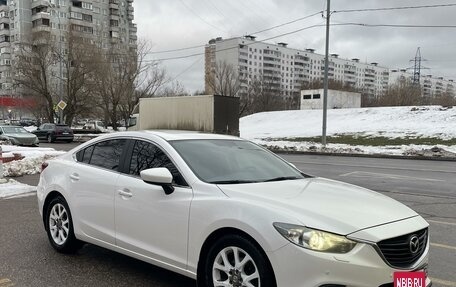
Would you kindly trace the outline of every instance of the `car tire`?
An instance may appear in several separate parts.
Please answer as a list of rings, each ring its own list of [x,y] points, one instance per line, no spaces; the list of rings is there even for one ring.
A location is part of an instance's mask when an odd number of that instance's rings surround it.
[[[48,134],[47,138],[47,142],[49,143],[53,143],[55,140],[52,136],[51,134]]]
[[[216,241],[209,249],[206,257],[201,259],[204,260],[201,270],[202,274],[198,274],[198,286],[212,287],[225,285],[234,286],[277,287],[274,274],[272,268],[266,255],[259,247],[250,240],[240,235],[227,235]]]
[[[73,224],[70,210],[66,201],[62,196],[58,196],[52,199],[47,208],[45,215],[45,226],[48,237],[52,247],[57,251],[61,253],[70,254],[77,252],[83,245],[83,243],[77,239],[74,234]]]

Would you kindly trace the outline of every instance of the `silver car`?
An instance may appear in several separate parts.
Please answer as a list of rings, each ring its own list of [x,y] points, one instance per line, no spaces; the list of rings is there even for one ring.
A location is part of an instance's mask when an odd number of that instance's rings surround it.
[[[36,135],[32,134],[22,127],[18,126],[0,126],[0,140],[7,140],[11,142],[11,144],[16,145],[20,145],[37,146],[39,145],[39,141]]]

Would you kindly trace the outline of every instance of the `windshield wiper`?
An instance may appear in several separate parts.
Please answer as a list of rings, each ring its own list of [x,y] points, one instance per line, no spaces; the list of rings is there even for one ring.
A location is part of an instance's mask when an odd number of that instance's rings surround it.
[[[209,183],[216,184],[238,184],[251,183],[255,183],[258,181],[248,180],[226,180],[222,181],[213,181]]]
[[[289,180],[293,180],[302,179],[302,178],[294,176],[289,176],[287,177],[280,177],[269,179],[262,182],[266,182],[281,181]]]

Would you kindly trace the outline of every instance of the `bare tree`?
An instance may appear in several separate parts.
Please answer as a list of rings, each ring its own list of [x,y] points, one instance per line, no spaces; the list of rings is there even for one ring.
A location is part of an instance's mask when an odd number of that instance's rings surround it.
[[[422,95],[420,86],[415,84],[409,79],[399,79],[396,83],[388,87],[387,91],[380,97],[378,102],[380,106],[403,106],[418,105],[422,104]]]
[[[67,124],[71,125],[75,117],[84,114],[90,114],[95,108],[92,90],[91,81],[97,71],[97,58],[96,54],[97,48],[93,40],[76,32],[70,30],[66,34],[65,41],[65,49],[59,49],[59,60],[62,64],[64,77],[58,79],[64,87],[64,99],[67,105],[64,111],[64,117]]]
[[[456,98],[454,94],[450,91],[445,91],[445,92],[439,95],[434,97],[431,101],[431,104],[435,105],[439,105],[448,107],[456,105]]]
[[[238,96],[238,91],[239,93],[241,87],[241,83],[238,72],[233,66],[229,64],[224,61],[221,61],[215,64],[215,68],[212,72],[207,78],[207,83],[211,91],[206,91],[207,94],[213,94],[233,97]]]
[[[171,83],[165,86],[158,91],[154,96],[157,97],[171,97],[188,96],[191,94],[187,93],[183,85],[178,81],[172,81]]]
[[[55,114],[54,106],[57,98],[55,83],[53,79],[54,70],[58,62],[58,54],[51,33],[43,31],[33,33],[31,37],[30,41],[25,41],[17,45],[17,51],[13,62],[14,78],[15,87],[23,93],[36,98],[38,104],[43,104],[46,112],[47,121],[53,123]]]
[[[150,49],[146,42],[140,42],[136,48],[121,44],[113,46],[108,51],[99,47],[97,55],[99,59],[96,72],[93,78],[93,90],[100,102],[100,104],[105,116],[105,121],[110,122],[116,131],[118,127],[118,122],[121,118],[126,121],[129,117],[140,98],[150,96],[156,93],[166,79],[164,70],[158,66],[157,62],[152,62],[145,59]]]

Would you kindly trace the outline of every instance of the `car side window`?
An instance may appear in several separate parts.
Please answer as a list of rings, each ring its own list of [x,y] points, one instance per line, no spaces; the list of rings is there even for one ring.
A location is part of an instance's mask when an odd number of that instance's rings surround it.
[[[126,140],[124,139],[117,139],[113,140],[110,140],[98,143],[94,147],[90,157],[90,161],[89,164],[92,165],[97,166],[111,170],[117,171],[119,167],[119,161],[125,146]],[[84,151],[83,161],[86,157]]]
[[[76,158],[78,162],[82,162],[88,164],[89,164],[92,154],[93,151],[95,146],[93,145],[77,152],[76,154]]]
[[[138,140],[134,144],[131,161],[130,160],[129,174],[135,175],[139,176],[141,171],[146,169],[153,168],[157,168],[164,167],[168,169],[173,176],[173,183],[180,186],[188,186],[185,180],[176,167],[164,152],[158,147],[153,144],[143,141]]]

